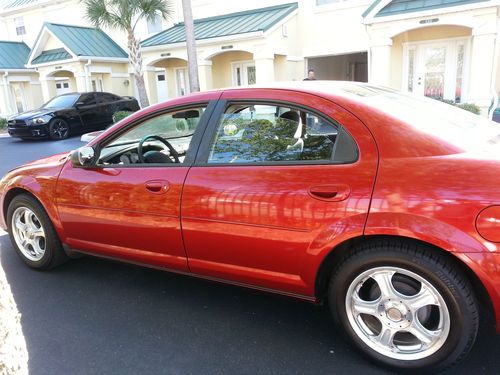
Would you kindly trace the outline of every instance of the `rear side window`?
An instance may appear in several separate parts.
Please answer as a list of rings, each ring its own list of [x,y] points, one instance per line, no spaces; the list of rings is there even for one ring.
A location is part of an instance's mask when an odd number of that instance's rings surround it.
[[[107,93],[104,93],[100,94],[100,101],[103,103],[109,103],[114,102],[120,100],[120,98],[115,95]]]
[[[339,135],[348,136],[339,125],[314,113],[291,107],[278,105],[252,104],[235,104],[227,107],[218,125],[215,136],[210,149],[208,160],[208,164],[233,164],[256,163],[291,162],[330,162],[335,161],[336,148],[339,141]],[[355,144],[351,141],[350,146],[355,148]]]

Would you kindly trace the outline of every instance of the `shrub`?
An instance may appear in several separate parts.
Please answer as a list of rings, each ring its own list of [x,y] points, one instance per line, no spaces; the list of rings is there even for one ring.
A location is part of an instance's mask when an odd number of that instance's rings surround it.
[[[452,105],[475,114],[478,115],[480,114],[480,108],[476,105],[472,103],[455,103],[453,100],[443,99],[436,98],[436,100]]]
[[[1,118],[0,116],[0,130],[5,129],[7,126],[7,120],[5,118]]]
[[[480,109],[477,105],[470,103],[464,103],[462,104],[457,104],[457,107],[468,111],[478,115],[480,114]]]
[[[113,114],[113,122],[116,123],[127,117],[133,113],[134,112],[124,111],[118,111]]]

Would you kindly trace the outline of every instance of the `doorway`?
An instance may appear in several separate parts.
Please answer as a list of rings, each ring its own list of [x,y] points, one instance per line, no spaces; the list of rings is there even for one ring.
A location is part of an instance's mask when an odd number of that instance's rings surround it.
[[[244,86],[251,85],[256,83],[256,72],[255,63],[252,61],[247,61],[243,62],[232,62],[232,80],[234,86]]]
[[[403,45],[403,89],[408,92],[441,100],[450,100],[457,103],[465,101],[464,94],[467,81],[467,71],[469,42],[467,38],[441,41],[409,43]]]
[[[160,71],[162,72],[156,72],[156,82],[157,94],[158,102],[162,102],[168,99],[168,90],[166,76],[166,72],[164,71]]]

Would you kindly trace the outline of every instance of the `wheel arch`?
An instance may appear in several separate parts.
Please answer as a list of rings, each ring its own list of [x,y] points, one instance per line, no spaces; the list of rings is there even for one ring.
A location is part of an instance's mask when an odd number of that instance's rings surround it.
[[[458,267],[466,276],[470,282],[485,314],[489,325],[494,325],[495,315],[500,313],[495,310],[491,297],[485,285],[477,275],[463,260],[452,253],[433,244],[413,238],[401,236],[389,235],[370,235],[351,238],[335,246],[325,257],[319,266],[315,281],[315,296],[320,301],[324,301],[326,298],[329,280],[334,269],[352,250],[356,245],[371,241],[380,240],[397,241],[414,244],[426,247],[437,253],[441,254]]]
[[[11,189],[5,194],[5,196],[3,202],[2,213],[4,221],[7,225],[7,211],[10,204],[15,197],[19,195],[24,194],[28,195],[32,197],[42,204],[43,207],[43,205],[40,201],[33,193],[28,190],[19,187],[15,187]]]

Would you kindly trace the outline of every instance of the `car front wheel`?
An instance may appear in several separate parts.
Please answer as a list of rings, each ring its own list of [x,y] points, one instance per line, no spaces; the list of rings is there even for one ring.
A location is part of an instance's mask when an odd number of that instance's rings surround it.
[[[68,138],[70,131],[69,125],[66,121],[62,119],[57,118],[52,120],[51,120],[49,124],[49,135],[51,139],[56,140],[62,140]]]
[[[353,251],[337,268],[332,277],[329,288],[329,304],[335,318],[359,349],[372,359],[398,370],[440,370],[450,366],[462,359],[470,350],[475,340],[478,328],[478,314],[477,303],[471,286],[466,277],[451,260],[429,248],[409,242],[389,241],[381,240],[364,244]]]
[[[7,214],[7,223],[12,244],[21,258],[29,267],[37,269],[50,269],[62,263],[68,259],[63,249],[60,241],[50,219],[42,206],[36,199],[29,195],[25,194],[21,194],[12,199],[8,207]]]

